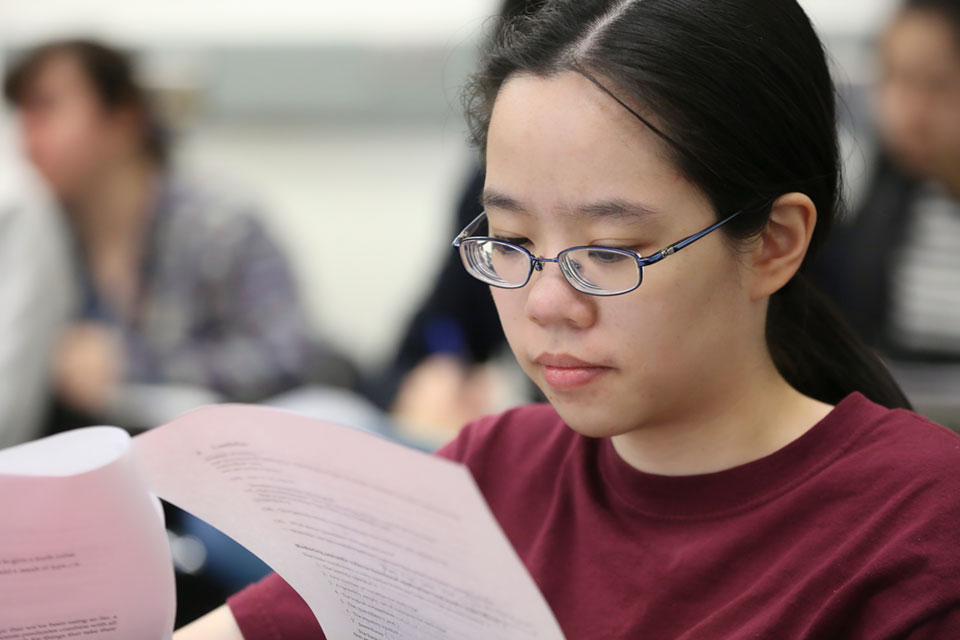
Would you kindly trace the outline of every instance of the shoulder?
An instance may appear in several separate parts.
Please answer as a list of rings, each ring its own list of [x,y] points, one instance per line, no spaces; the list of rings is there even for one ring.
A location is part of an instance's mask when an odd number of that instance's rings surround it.
[[[155,206],[157,243],[162,246],[166,261],[171,264],[198,262],[200,272],[209,274],[215,279],[221,278],[237,264],[245,264],[254,258],[274,259],[280,254],[279,246],[270,232],[262,206],[246,189],[226,180],[208,175],[173,172],[163,176]]]
[[[864,518],[876,517],[885,520],[888,537],[910,538],[911,543],[922,539],[934,545],[943,544],[946,551],[956,559],[950,562],[960,570],[960,555],[955,553],[954,534],[960,523],[960,435],[909,411],[884,409],[861,396],[848,399],[839,405],[848,428],[857,430],[857,436],[848,442],[843,453],[828,469],[824,479],[841,488],[840,494],[855,497],[860,506],[857,512]]]
[[[861,438],[854,453],[869,468],[877,472],[885,470],[891,475],[903,480],[910,479],[921,481],[935,480],[937,484],[952,483],[953,488],[960,489],[960,474],[956,473],[960,466],[960,435],[913,412],[901,409],[887,409],[860,397],[855,399],[855,411],[848,414],[849,418],[866,422],[865,437]]]
[[[501,469],[521,466],[529,468],[561,459],[577,442],[580,437],[565,424],[553,408],[547,404],[535,404],[515,408],[500,414],[482,418],[465,426],[457,438],[439,451],[438,455],[467,465],[476,476],[495,466]]]
[[[847,587],[839,592],[838,602],[845,597],[859,598],[868,593],[872,609],[871,623],[889,625],[895,620],[884,612],[898,611],[897,620],[917,628],[939,611],[956,610],[960,603],[960,555],[956,550],[956,534],[960,524],[960,436],[910,411],[885,409],[860,396],[847,399],[837,407],[844,413],[845,427],[857,432],[846,444],[843,452],[821,475],[822,482],[812,487],[811,500],[844,541],[832,551],[825,547],[822,553],[847,572]],[[900,637],[901,630],[895,634],[884,631],[857,637]]]
[[[188,227],[196,232],[220,236],[220,241],[227,239],[222,237],[222,233],[248,233],[252,230],[262,230],[264,217],[262,205],[246,187],[234,181],[216,175],[178,171],[173,171],[162,176],[158,197],[158,207],[160,215],[168,217],[168,222],[178,227]]]

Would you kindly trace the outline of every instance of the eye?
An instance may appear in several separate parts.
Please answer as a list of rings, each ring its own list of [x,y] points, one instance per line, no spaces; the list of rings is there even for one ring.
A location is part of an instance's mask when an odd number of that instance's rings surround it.
[[[515,248],[498,242],[499,243],[489,243],[493,252],[501,256],[515,256],[524,255],[522,252]]]
[[[625,261],[632,260],[628,255],[617,252],[599,249],[601,250],[591,250],[587,252],[588,258],[593,262],[604,265],[610,265],[619,263]]]
[[[498,240],[519,246],[523,246],[531,244],[527,238],[523,237],[509,237],[498,235],[493,235],[492,237]]]

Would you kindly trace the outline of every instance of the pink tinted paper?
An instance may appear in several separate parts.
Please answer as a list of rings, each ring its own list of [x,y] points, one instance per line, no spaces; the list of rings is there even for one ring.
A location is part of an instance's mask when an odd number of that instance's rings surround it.
[[[135,449],[153,490],[161,497],[198,516],[231,536],[269,564],[302,595],[330,639],[559,639],[563,636],[545,601],[499,527],[465,467],[396,445],[356,430],[271,409],[230,405],[201,409],[135,438]]]
[[[105,426],[78,430],[0,451],[0,640],[44,640],[76,637],[93,640],[168,640],[172,637],[175,608],[174,577],[168,542],[156,500],[149,493],[131,452],[129,436],[122,430]]]

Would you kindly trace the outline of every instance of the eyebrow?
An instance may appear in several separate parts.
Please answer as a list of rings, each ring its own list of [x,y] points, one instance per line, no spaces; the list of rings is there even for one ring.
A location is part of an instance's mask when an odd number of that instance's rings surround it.
[[[645,204],[620,198],[612,198],[605,200],[583,204],[569,209],[566,214],[594,219],[604,219],[617,218],[624,219],[648,217],[658,215],[659,211]],[[481,205],[485,208],[493,208],[520,214],[528,214],[529,210],[523,203],[507,195],[492,189],[486,189],[481,196]]]

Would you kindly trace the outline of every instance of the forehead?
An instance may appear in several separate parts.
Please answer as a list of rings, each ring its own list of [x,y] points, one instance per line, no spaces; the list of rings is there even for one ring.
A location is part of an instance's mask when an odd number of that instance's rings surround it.
[[[688,194],[694,188],[685,181],[669,157],[664,142],[637,118],[581,75],[571,71],[548,77],[523,75],[512,78],[504,84],[495,103],[487,139],[487,186],[547,209],[555,208],[558,202],[587,201],[593,199],[638,198],[650,201],[667,200]]]
[[[24,94],[28,100],[35,95],[52,91],[66,91],[88,93],[92,93],[90,82],[80,64],[72,55],[64,52],[56,52],[38,60],[30,75],[24,88]]]

